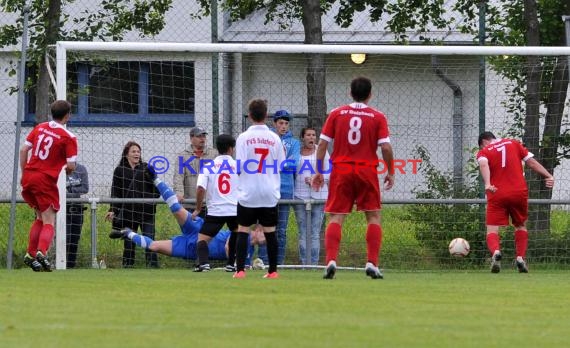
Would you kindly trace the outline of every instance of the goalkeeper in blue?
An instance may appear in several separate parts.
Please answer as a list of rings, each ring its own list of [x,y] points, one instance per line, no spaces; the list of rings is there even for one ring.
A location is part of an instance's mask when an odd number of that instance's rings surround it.
[[[129,229],[117,230],[110,231],[109,237],[113,239],[129,239],[138,246],[147,250],[169,256],[180,258],[193,260],[197,259],[196,250],[198,239],[198,235],[204,223],[203,219],[199,217],[192,219],[192,214],[185,209],[178,201],[176,195],[168,185],[156,176],[152,167],[146,167],[145,175],[154,182],[162,198],[166,203],[179,224],[182,234],[176,236],[169,240],[154,240],[146,236],[141,235]],[[227,264],[233,269],[235,261],[235,248],[226,252],[226,244],[230,236],[230,231],[222,230],[208,243],[209,255],[210,259],[219,260],[227,260]]]

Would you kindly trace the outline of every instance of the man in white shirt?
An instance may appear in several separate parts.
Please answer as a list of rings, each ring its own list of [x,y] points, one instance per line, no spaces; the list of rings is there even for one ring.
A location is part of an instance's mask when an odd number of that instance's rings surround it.
[[[231,135],[221,134],[216,139],[216,145],[219,155],[213,160],[202,160],[200,166],[200,172],[197,179],[196,198],[196,208],[192,214],[194,220],[203,210],[204,197],[206,196],[207,212],[204,223],[199,233],[196,251],[198,263],[193,271],[197,272],[210,271],[208,244],[217,234],[225,223],[231,232],[228,247],[228,261],[225,269],[229,272],[235,272],[235,245],[238,225],[237,220],[237,191],[239,179],[236,162],[232,157],[237,142]]]
[[[266,240],[269,265],[268,272],[263,278],[278,278],[277,265],[278,242],[275,232],[278,220],[277,213],[277,204],[280,198],[280,168],[285,164],[285,151],[280,137],[266,126],[267,110],[267,101],[260,99],[252,99],[248,105],[248,118],[252,125],[236,139],[236,159],[240,175],[238,189],[238,204],[237,208],[238,232],[236,243],[236,272],[233,278],[245,278],[245,261],[247,254],[248,241],[250,226],[259,223],[263,228]]]

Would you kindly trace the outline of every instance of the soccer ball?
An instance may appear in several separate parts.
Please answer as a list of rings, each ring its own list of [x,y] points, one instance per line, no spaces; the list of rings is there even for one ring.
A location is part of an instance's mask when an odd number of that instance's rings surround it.
[[[464,257],[468,255],[470,251],[470,247],[468,242],[465,239],[461,238],[454,238],[450,243],[448,248],[451,255],[457,257]]]
[[[265,266],[263,262],[260,258],[256,258],[253,262],[252,269],[257,270],[261,270],[265,269]]]

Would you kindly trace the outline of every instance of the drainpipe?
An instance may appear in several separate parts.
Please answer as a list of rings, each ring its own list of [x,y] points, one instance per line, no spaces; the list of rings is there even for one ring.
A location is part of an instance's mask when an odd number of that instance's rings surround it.
[[[463,98],[463,94],[459,85],[446,76],[439,66],[437,56],[433,55],[431,59],[432,68],[434,72],[453,92],[453,112],[452,121],[453,129],[452,133],[453,139],[453,177],[454,191],[457,192],[463,185],[463,136],[462,132],[463,128],[463,112],[462,108]]]
[[[234,92],[235,62],[235,53],[225,53],[221,55],[223,64],[222,67],[222,79],[223,83],[222,92],[223,93],[222,100],[223,105],[222,126],[222,130],[224,134],[234,134],[233,125],[233,118],[234,110],[233,106]],[[222,34],[231,26],[231,20],[228,11],[223,11],[223,17]],[[236,115],[236,124],[240,124],[243,121],[241,115]],[[241,129],[236,129],[237,133],[241,132]]]
[[[234,134],[232,125],[233,105],[233,84],[234,80],[235,64],[234,53],[222,53],[223,68],[222,76],[223,84],[222,95],[223,105],[222,126],[222,130],[224,134]],[[238,118],[241,122],[241,120],[238,114]]]

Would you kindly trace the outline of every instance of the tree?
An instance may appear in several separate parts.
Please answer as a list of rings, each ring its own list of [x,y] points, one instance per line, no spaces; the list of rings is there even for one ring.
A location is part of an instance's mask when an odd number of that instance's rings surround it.
[[[494,58],[489,61],[495,70],[514,83],[508,92],[511,96],[508,107],[513,115],[513,124],[507,133],[521,138],[528,148],[549,172],[553,173],[562,158],[570,158],[570,131],[561,132],[561,127],[564,117],[563,113],[566,100],[569,81],[567,57],[540,57],[536,56],[522,57]],[[489,13],[487,34],[491,44],[519,46],[565,46],[564,24],[561,19],[563,15],[570,15],[570,0],[510,0],[500,3],[488,4]],[[549,232],[550,206],[540,206],[532,209],[530,220],[535,230]],[[552,190],[545,190],[541,179],[533,171],[527,171],[530,197],[548,199],[552,197]],[[474,9],[471,1],[461,0],[457,5],[472,21],[467,23],[464,29],[472,32],[476,30]],[[544,118],[542,133],[540,122]]]
[[[474,39],[479,35],[478,12],[480,3],[485,1],[487,10],[486,23],[487,42],[492,45],[521,46],[564,46],[564,25],[561,19],[562,15],[570,15],[570,0],[507,0],[489,3],[485,0],[458,0],[450,9],[445,1],[437,0],[418,1],[400,0],[320,0],[320,13],[327,13],[335,2],[339,2],[338,12],[334,16],[337,23],[344,28],[350,25],[356,12],[368,12],[371,22],[378,22],[385,12],[390,19],[383,24],[385,30],[393,33],[395,42],[406,43],[408,39],[406,32],[427,33],[430,26],[439,29],[447,29],[457,25],[464,33],[473,33]],[[522,138],[525,144],[548,171],[553,172],[561,158],[570,158],[570,131],[561,132],[561,127],[568,86],[568,63],[566,57],[489,57],[489,63],[500,74],[513,83],[509,92],[511,99],[505,105],[513,115],[513,126],[510,130],[511,135],[516,135]],[[266,8],[266,23],[277,20],[287,26],[287,18],[302,18],[306,36],[305,43],[322,43],[316,36],[321,35],[316,22],[320,22],[316,1],[252,0],[243,1],[233,0],[221,0],[224,9],[229,11],[232,19],[239,19],[259,9]],[[542,190],[542,182],[530,172],[530,198],[551,198],[552,190]],[[549,219],[544,216],[536,219],[544,222],[542,226],[536,226],[541,230],[546,230]],[[463,15],[460,19],[445,15],[448,10],[453,10]],[[204,10],[209,9],[207,0],[199,0]],[[321,83],[325,84],[324,73],[315,75]],[[544,127],[540,133],[540,118],[544,116]],[[307,76],[309,96],[311,82],[316,82]],[[313,116],[311,105],[315,100],[309,102],[309,115]],[[430,43],[428,37],[419,35],[424,42]],[[543,116],[540,112],[541,106],[546,110]],[[314,68],[323,63],[314,63]],[[309,65],[308,72],[314,71]]]
[[[387,0],[339,0],[340,6],[335,18],[338,24],[344,27],[349,26],[355,12],[363,11],[369,8],[371,21],[378,21],[384,12],[391,14],[393,18],[386,24],[386,28],[394,33],[397,41],[406,41],[405,31],[410,27],[425,31],[428,25],[434,25],[438,28],[445,28],[450,22],[442,18],[444,11],[443,2],[437,0],[412,2],[403,0],[388,4]],[[266,13],[265,23],[276,21],[285,29],[293,19],[301,20],[304,28],[306,44],[322,44],[322,31],[321,20],[322,14],[328,13],[337,0],[296,0],[292,1],[280,0],[219,0],[222,9],[228,12],[232,20],[242,19],[254,11],[265,9]],[[307,93],[308,125],[320,129],[327,114],[326,93],[326,69],[323,55],[318,54],[307,54]],[[210,15],[210,1],[204,0],[199,0],[202,10],[197,16]]]
[[[45,62],[45,57],[49,46],[54,44],[59,40],[80,40],[84,41],[107,40],[119,41],[127,31],[137,30],[141,36],[157,35],[165,26],[164,15],[171,6],[172,0],[102,0],[91,8],[75,15],[64,12],[66,5],[72,4],[75,0],[3,0],[0,5],[3,12],[19,14],[23,13],[25,3],[30,3],[29,42],[27,68],[37,74],[28,77],[26,88],[36,88],[36,111],[35,122],[39,123],[48,120],[49,105],[53,98],[53,92],[50,86],[48,68]],[[0,46],[16,45],[23,34],[23,18],[19,17],[15,23],[0,25]],[[5,67],[15,74],[15,66]]]
[[[328,10],[332,2],[317,0],[296,0],[292,1],[276,0],[257,1],[253,0],[221,0],[221,8],[229,13],[232,20],[242,19],[252,12],[262,9],[267,10],[265,23],[277,20],[282,28],[287,28],[291,19],[301,19],[304,27],[306,44],[322,44],[322,32],[321,17],[323,12]],[[308,54],[306,70],[307,88],[308,126],[321,129],[327,113],[326,94],[326,70],[323,54]],[[204,0],[199,0],[202,11],[195,15],[199,17],[210,15],[210,1]]]
[[[522,57],[513,56],[509,57],[490,57],[489,62],[498,73],[513,82],[509,92],[511,99],[506,105],[513,115],[513,125],[509,134],[521,137],[524,143],[549,172],[553,173],[561,158],[570,158],[570,133],[567,129],[561,135],[561,128],[569,81],[568,64],[567,57],[540,57],[536,56]],[[488,43],[494,45],[519,46],[564,46],[564,24],[561,19],[563,15],[570,15],[570,0],[506,0],[499,2],[460,0],[455,3],[453,9],[466,17],[463,23],[457,23],[464,32],[472,33],[476,39],[479,32],[477,13],[480,2],[486,2],[487,9],[486,24]],[[383,0],[341,0],[341,9],[336,17],[338,24],[349,25],[355,12],[368,10],[372,21],[378,21],[384,12],[390,14],[390,18],[385,27],[395,34],[397,40],[404,41],[408,38],[403,33],[409,28],[424,33],[429,23],[441,29],[452,24],[457,19],[453,18],[443,19],[446,10],[443,1],[416,1],[396,0],[395,2]],[[552,190],[545,190],[541,179],[532,171],[528,171],[530,197],[548,199],[552,197]],[[540,206],[530,219],[534,224],[534,230],[549,232],[550,206]],[[540,118],[544,118],[544,127],[540,132]],[[541,107],[547,110],[541,115]]]

